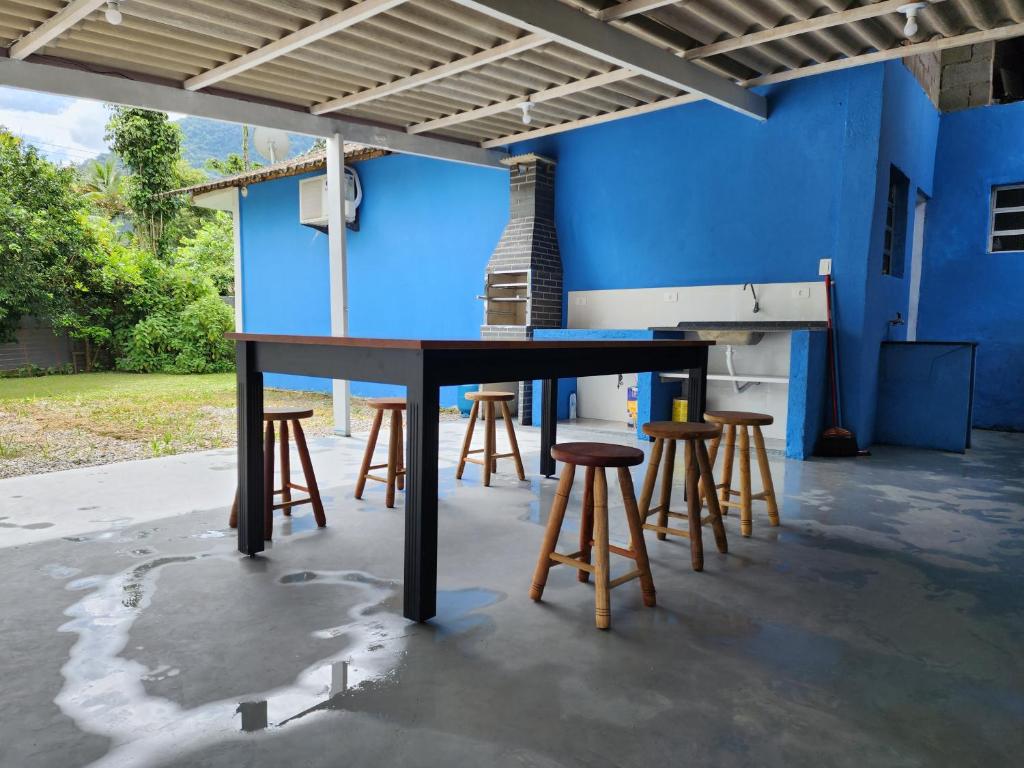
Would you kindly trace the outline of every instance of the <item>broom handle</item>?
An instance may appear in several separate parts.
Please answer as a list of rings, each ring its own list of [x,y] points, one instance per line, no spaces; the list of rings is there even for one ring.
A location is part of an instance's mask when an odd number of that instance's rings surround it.
[[[827,312],[827,326],[828,334],[827,339],[829,363],[829,380],[832,405],[833,427],[839,427],[838,416],[837,391],[835,356],[836,350],[835,346],[832,308],[831,275],[825,275],[826,302]]]

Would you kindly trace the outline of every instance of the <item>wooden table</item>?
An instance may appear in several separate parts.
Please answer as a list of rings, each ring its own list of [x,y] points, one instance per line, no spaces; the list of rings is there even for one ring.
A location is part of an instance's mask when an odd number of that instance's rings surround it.
[[[264,549],[263,502],[264,486],[261,430],[263,419],[263,373],[271,372],[404,385],[407,389],[407,475],[405,493],[404,616],[422,622],[436,613],[439,387],[447,385],[543,380],[540,473],[548,478],[555,473],[555,462],[549,453],[556,440],[557,378],[640,372],[689,372],[689,414],[701,421],[704,410],[709,342],[667,340],[595,341],[448,341],[296,336],[232,333],[227,335],[237,345],[238,431],[240,507],[238,534],[238,551],[253,556]]]

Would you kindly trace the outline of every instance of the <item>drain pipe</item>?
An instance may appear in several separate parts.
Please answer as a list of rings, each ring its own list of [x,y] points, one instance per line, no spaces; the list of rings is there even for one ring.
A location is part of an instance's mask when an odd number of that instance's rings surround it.
[[[731,376],[736,376],[733,357],[734,350],[733,345],[727,345],[725,351],[727,370]],[[734,380],[732,382],[736,393],[742,393],[751,386],[761,382],[745,382],[741,383]]]

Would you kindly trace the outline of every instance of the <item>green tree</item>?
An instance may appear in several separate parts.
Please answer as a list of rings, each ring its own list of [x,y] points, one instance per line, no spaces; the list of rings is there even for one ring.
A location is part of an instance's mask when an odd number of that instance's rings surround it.
[[[133,216],[136,236],[158,255],[163,255],[169,248],[168,229],[186,202],[180,196],[167,194],[181,185],[182,152],[181,147],[182,135],[178,126],[168,120],[166,113],[126,107],[114,107],[107,124],[105,138],[132,173],[126,183],[126,201]]]
[[[59,311],[66,298],[66,287],[74,283],[74,265],[94,247],[87,226],[88,211],[85,200],[74,190],[75,174],[72,169],[60,169],[39,156],[34,148],[26,146],[17,138],[0,127],[0,287],[0,341],[11,341],[22,315],[34,315],[48,317]]]
[[[81,177],[80,187],[92,204],[108,218],[111,219],[126,212],[126,205],[124,197],[125,189],[125,177],[118,168],[115,157],[108,157],[102,162],[93,160],[86,168]]]
[[[234,234],[231,216],[225,212],[216,211],[211,219],[204,221],[194,234],[182,238],[174,258],[175,264],[187,270],[207,275],[220,295],[230,295],[234,293]]]
[[[227,176],[244,173],[244,172],[262,167],[262,164],[253,162],[246,163],[244,157],[236,153],[231,153],[225,159],[211,158],[207,159],[204,164],[205,169],[220,176]]]

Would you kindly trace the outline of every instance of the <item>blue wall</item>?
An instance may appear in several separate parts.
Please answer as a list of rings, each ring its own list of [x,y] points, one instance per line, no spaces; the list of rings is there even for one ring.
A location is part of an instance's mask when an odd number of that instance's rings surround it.
[[[348,231],[349,325],[352,336],[411,338],[478,338],[483,304],[475,298],[481,292],[485,265],[506,221],[508,206],[508,175],[500,170],[485,169],[408,156],[391,156],[356,164],[365,191],[360,211],[360,232]],[[330,334],[328,245],[326,235],[298,223],[298,184],[313,174],[252,185],[242,203],[243,294],[244,328],[252,332]],[[267,385],[329,391],[329,380],[271,375]],[[371,396],[396,393],[398,388],[368,383],[352,383],[353,394]],[[456,394],[452,387],[442,392],[442,404],[454,405]]]
[[[978,341],[975,410],[975,426],[1024,429],[1024,406],[1020,400],[1024,383],[1024,339],[1020,336],[1024,321],[1024,253],[987,253],[991,185],[1024,182],[1024,102],[949,113],[942,116],[937,149],[934,196],[928,208],[918,334],[921,339]]]
[[[754,282],[817,280],[819,258],[831,257],[837,286],[845,420],[865,447],[872,439],[880,334],[865,329],[885,328],[885,313],[890,310],[888,287],[874,285],[880,273],[880,230],[874,225],[886,202],[880,168],[897,161],[919,186],[931,188],[929,152],[933,157],[938,118],[919,85],[901,63],[852,69],[766,88],[771,108],[770,120],[759,122],[709,103],[694,104],[517,145],[511,151],[534,151],[557,158],[556,215],[567,291]],[[905,152],[900,142],[913,133],[915,148]],[[906,315],[906,290],[900,310]]]

